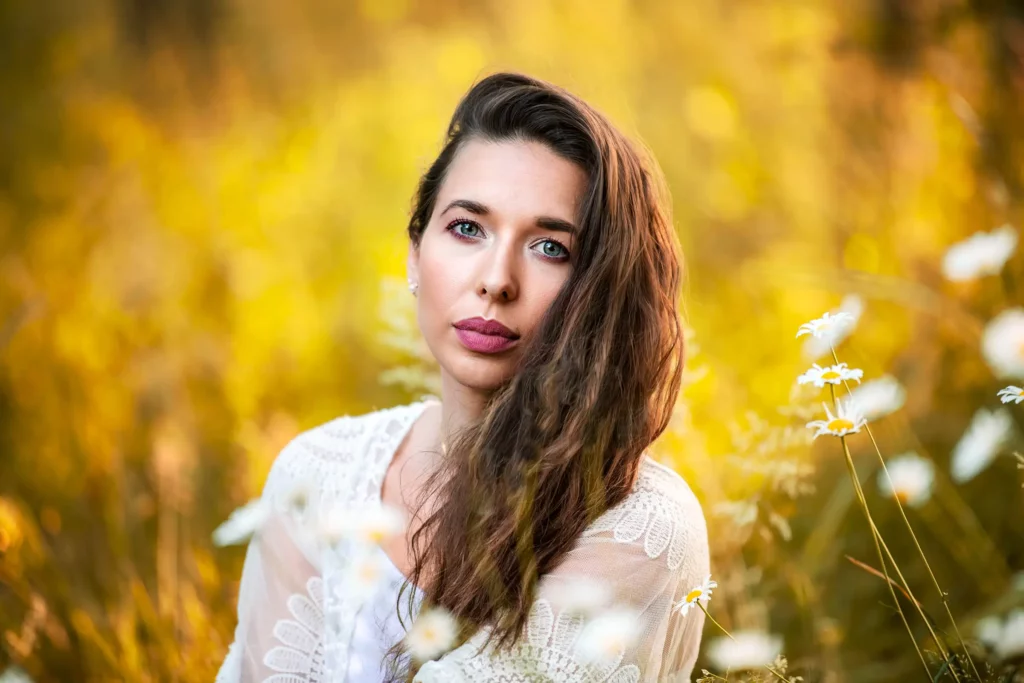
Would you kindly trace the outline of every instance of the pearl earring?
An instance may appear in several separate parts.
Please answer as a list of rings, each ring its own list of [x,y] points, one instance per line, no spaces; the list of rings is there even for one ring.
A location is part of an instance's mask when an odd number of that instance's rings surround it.
[[[409,291],[415,296],[417,293],[418,288],[418,284],[414,283],[410,280],[408,285],[409,287]]]

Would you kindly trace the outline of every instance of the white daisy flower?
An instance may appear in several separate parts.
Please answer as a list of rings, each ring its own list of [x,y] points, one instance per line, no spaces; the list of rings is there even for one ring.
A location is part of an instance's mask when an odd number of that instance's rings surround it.
[[[368,505],[359,507],[345,506],[335,506],[327,510],[318,521],[317,534],[321,541],[332,545],[343,539],[369,545],[379,545],[386,540],[403,532],[407,523],[404,513],[393,507],[386,505]]]
[[[833,335],[838,333],[847,327],[852,327],[855,320],[852,314],[844,311],[833,314],[827,312],[820,318],[811,321],[800,326],[796,338],[806,334],[810,334],[816,338],[825,338],[829,335]]]
[[[822,367],[815,363],[811,368],[797,378],[798,384],[812,383],[816,387],[821,388],[828,384],[840,385],[845,381],[855,381],[860,382],[863,375],[863,370],[848,368],[845,362],[834,365]]]
[[[682,616],[686,616],[691,607],[697,605],[698,601],[706,605],[710,598],[713,589],[718,587],[718,583],[712,580],[710,573],[706,578],[703,583],[695,587],[685,596],[673,606],[673,610],[679,610]]]
[[[982,334],[981,349],[983,357],[994,373],[999,379],[1017,378],[1024,379],[1024,308],[1018,307],[1001,312],[987,324]]]
[[[227,519],[213,531],[212,538],[214,545],[220,547],[244,543],[259,531],[269,518],[271,511],[271,506],[259,497],[233,511]]]
[[[346,585],[350,586],[355,589],[355,595],[368,596],[374,593],[385,577],[386,565],[386,558],[382,556],[383,550],[376,548],[368,551],[358,551],[352,554],[346,570]]]
[[[886,463],[887,475],[884,469],[878,472],[878,486],[883,495],[897,497],[901,503],[911,506],[919,506],[930,498],[934,481],[934,465],[930,460],[923,458],[916,453],[910,452],[892,458]]]
[[[950,247],[943,258],[942,269],[944,276],[951,281],[965,281],[988,275],[997,275],[1015,250],[1018,239],[1017,232],[1009,223],[990,232],[979,231],[968,238]]]
[[[994,647],[999,641],[1002,634],[1002,620],[997,616],[991,615],[980,619],[976,623],[974,627],[974,632],[977,639],[989,647]]]
[[[832,349],[837,347],[852,333],[864,311],[864,301],[859,295],[851,294],[844,297],[838,308],[829,312],[833,317],[843,312],[849,316],[843,325],[834,325],[822,332],[820,337],[812,335],[805,340],[802,350],[803,357],[809,361],[831,353]]]
[[[326,545],[333,546],[347,537],[351,524],[349,520],[356,512],[349,506],[333,505],[321,511],[316,521],[315,535],[318,540]]]
[[[724,517],[728,517],[733,524],[739,527],[744,527],[752,523],[757,519],[758,509],[756,502],[749,500],[736,500],[734,501],[724,501],[715,505],[713,509],[715,514]]]
[[[300,479],[289,489],[283,492],[278,501],[279,505],[284,511],[301,516],[305,515],[314,499],[316,488],[316,483],[310,479]]]
[[[1003,619],[997,616],[985,617],[977,622],[974,630],[977,638],[991,649],[1000,660],[1013,659],[1024,655],[1024,609],[1017,608]]]
[[[1024,610],[1017,609],[1010,613],[1003,624],[1001,637],[995,648],[996,653],[1002,660],[1014,659],[1024,655]]]
[[[615,662],[635,643],[638,636],[638,620],[636,612],[625,608],[617,607],[608,610],[586,623],[581,631],[575,646],[576,655],[581,663],[599,665]]]
[[[975,414],[970,424],[952,452],[950,468],[953,480],[958,483],[964,483],[972,479],[987,467],[997,455],[1010,436],[1013,423],[1011,415],[1004,407],[991,411],[981,407]]]
[[[896,379],[888,374],[879,378],[868,381],[851,390],[847,400],[851,409],[868,421],[875,421],[892,413],[901,408],[906,402],[906,391]]]
[[[823,435],[830,435],[840,437],[859,432],[862,427],[866,424],[866,420],[854,409],[849,406],[849,402],[838,399],[837,404],[837,414],[833,416],[828,405],[824,403],[822,404],[825,409],[827,419],[808,422],[806,426],[817,430],[813,438]]]
[[[999,638],[1002,634],[1002,622],[998,616],[992,615],[990,616],[983,616],[974,626],[974,634],[976,638],[990,647],[994,647],[995,643],[999,642]]]
[[[438,607],[434,607],[422,611],[418,616],[404,639],[407,648],[412,657],[419,661],[433,660],[451,648],[458,633],[457,624],[453,616],[445,609]]]
[[[32,680],[24,670],[17,666],[11,666],[0,675],[0,683],[33,683]]]
[[[357,539],[365,542],[379,545],[384,541],[403,532],[406,527],[407,521],[403,512],[393,507],[386,505],[380,505],[372,508],[359,518],[359,522],[354,529]]]
[[[567,613],[579,615],[593,615],[608,607],[612,601],[613,593],[611,586],[607,581],[581,576],[573,576],[560,583],[557,590],[552,595],[550,600],[554,606]]]
[[[737,671],[755,669],[773,663],[782,650],[782,637],[758,631],[738,631],[732,633],[733,639],[726,637],[716,637],[709,645],[706,652],[713,665],[719,670]]]
[[[1002,403],[1008,403],[1013,402],[1017,404],[1024,402],[1024,388],[1011,385],[999,391],[996,395],[1000,397]]]

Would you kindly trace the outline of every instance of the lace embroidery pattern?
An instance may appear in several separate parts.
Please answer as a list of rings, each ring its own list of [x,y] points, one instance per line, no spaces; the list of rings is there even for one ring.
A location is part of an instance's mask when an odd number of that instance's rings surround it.
[[[296,683],[300,681],[322,681],[324,673],[323,622],[323,584],[321,578],[314,575],[306,583],[307,595],[294,594],[289,597],[286,605],[294,620],[280,620],[274,625],[273,634],[280,644],[267,652],[263,660],[264,665],[276,673],[264,679],[264,683]]]
[[[620,683],[637,683],[641,674],[636,664],[623,664],[624,651],[603,665],[582,665],[578,663],[575,648],[584,624],[583,618],[561,613],[557,614],[549,601],[542,598],[535,601],[528,619],[526,636],[523,641],[500,653],[491,653],[486,661],[467,664],[467,672],[474,674],[470,680],[503,680],[502,676],[520,674],[515,680],[522,680],[521,674],[536,675],[538,680],[561,683],[570,681]]]
[[[594,542],[611,533],[611,538],[620,543],[641,543],[648,557],[652,559],[660,558],[664,553],[669,569],[676,570],[682,565],[686,550],[694,540],[694,514],[702,515],[699,504],[686,483],[678,474],[648,457],[642,464],[639,477],[632,493],[620,503],[607,511],[581,534],[581,542]]]
[[[542,598],[535,601],[529,616],[525,637],[512,647],[497,651],[492,647],[480,649],[489,631],[483,629],[440,661],[426,663],[415,679],[421,683],[450,683],[454,681],[482,681],[490,683],[637,683],[641,676],[638,666],[624,662],[625,652],[620,652],[605,664],[580,664],[575,647],[584,626],[584,617],[556,611],[547,599]]]
[[[352,479],[358,471],[356,456],[362,451],[365,441],[373,434],[369,427],[372,420],[342,416],[301,433],[289,442],[274,461],[264,489],[264,497],[276,499],[289,494],[295,485],[305,485],[311,495],[310,504],[316,506],[335,501],[343,502],[349,500],[353,493]]]

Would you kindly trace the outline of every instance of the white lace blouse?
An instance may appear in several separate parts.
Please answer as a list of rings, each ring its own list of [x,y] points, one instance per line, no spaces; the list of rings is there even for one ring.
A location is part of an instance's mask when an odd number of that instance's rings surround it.
[[[561,563],[540,580],[524,638],[511,647],[482,649],[488,627],[482,628],[463,645],[422,666],[415,680],[420,683],[486,682],[501,683],[636,683],[640,682],[679,683],[689,681],[698,650],[705,615],[694,608],[684,615],[671,607],[710,574],[707,534],[701,507],[686,482],[672,470],[645,455],[631,495],[590,524]],[[249,544],[240,582],[237,625],[231,646],[217,676],[217,683],[357,683],[380,680],[380,656],[403,635],[395,613],[398,586],[404,578],[389,560],[389,577],[374,595],[367,595],[346,577],[346,554],[321,552],[306,532],[286,515],[273,515]],[[380,492],[389,463],[418,416],[432,398],[356,416],[342,416],[295,436],[275,459],[261,496],[272,503],[291,494],[299,483],[311,484],[309,506],[381,504]],[[558,595],[577,578],[601,580],[612,588],[615,603],[629,606],[639,616],[639,637],[612,659],[589,664],[576,647],[586,618],[559,608]],[[403,620],[408,628],[411,618],[403,608]],[[417,606],[422,593],[413,587]]]

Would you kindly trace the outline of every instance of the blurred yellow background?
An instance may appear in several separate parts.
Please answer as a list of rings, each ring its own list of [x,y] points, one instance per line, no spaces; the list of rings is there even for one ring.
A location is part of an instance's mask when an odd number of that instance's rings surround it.
[[[979,406],[997,407],[1002,386],[978,350],[987,319],[1024,299],[1024,261],[1017,252],[1000,274],[963,283],[942,278],[942,254],[958,240],[1024,218],[1024,13],[1015,6],[957,1],[756,2],[601,0],[279,2],[218,0],[1,0],[0,7],[0,669],[16,663],[38,681],[211,681],[231,639],[243,548],[213,548],[209,534],[233,509],[258,494],[273,457],[299,431],[330,419],[406,402],[434,389],[432,369],[422,358],[404,280],[407,214],[418,176],[435,157],[456,101],[480,76],[508,68],[551,80],[580,95],[652,149],[668,177],[687,270],[685,313],[694,336],[679,417],[656,451],[692,484],[706,507],[718,590],[708,609],[726,628],[780,634],[791,671],[809,681],[895,681],[921,677],[920,664],[883,582],[844,557],[879,566],[867,525],[856,505],[837,439],[810,439],[803,422],[820,416],[826,392],[793,392],[795,377],[809,367],[796,328],[855,294],[865,311],[839,356],[871,377],[893,374],[906,389],[906,406],[872,426],[884,456],[913,449],[936,463],[935,497],[908,513],[966,639],[979,619],[1024,604],[1024,495],[1009,447],[972,481],[955,485],[948,476],[949,454]],[[874,449],[862,433],[849,441],[874,514],[917,595],[944,629],[946,615],[893,504],[878,492]],[[1024,406],[1009,405],[1020,444]],[[709,623],[704,642],[722,635]]]

